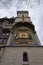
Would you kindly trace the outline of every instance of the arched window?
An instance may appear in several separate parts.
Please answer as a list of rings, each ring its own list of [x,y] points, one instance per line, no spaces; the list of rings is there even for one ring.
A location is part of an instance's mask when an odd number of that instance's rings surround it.
[[[23,54],[23,61],[28,61],[27,53],[25,51]]]

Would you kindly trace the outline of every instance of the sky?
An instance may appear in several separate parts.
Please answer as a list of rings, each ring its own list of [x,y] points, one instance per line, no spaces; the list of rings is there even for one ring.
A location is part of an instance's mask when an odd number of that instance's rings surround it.
[[[9,18],[13,17],[13,16],[16,17],[17,16],[17,11],[28,11],[29,12],[29,15],[31,18],[32,23],[35,25],[35,30],[36,30],[37,34],[42,45],[43,45],[43,0],[37,0],[35,1],[35,0],[0,0],[0,18],[6,17],[7,16]],[[37,1],[37,2],[36,2]],[[40,1],[40,2],[39,1]],[[30,2],[31,2],[31,3]]]

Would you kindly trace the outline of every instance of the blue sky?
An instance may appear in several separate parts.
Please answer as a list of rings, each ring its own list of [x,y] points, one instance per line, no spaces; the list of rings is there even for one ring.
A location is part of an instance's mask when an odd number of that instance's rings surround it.
[[[16,15],[17,11],[22,10],[20,11],[25,11],[25,10],[29,12],[29,16],[30,16],[32,21],[35,26],[35,28],[41,43],[43,46],[43,0],[41,0],[41,2],[39,6],[38,3],[33,6],[35,7],[31,6],[33,7],[29,7],[28,3],[29,5],[28,1],[30,0],[22,0],[24,2],[21,2],[21,0],[2,0],[3,1],[0,0],[0,18],[7,16],[8,17],[12,17],[12,16],[16,17],[17,13]],[[5,5],[5,3],[6,3],[6,4]],[[18,3],[19,3],[19,4],[18,5]],[[21,4],[22,4],[22,5],[21,6]]]

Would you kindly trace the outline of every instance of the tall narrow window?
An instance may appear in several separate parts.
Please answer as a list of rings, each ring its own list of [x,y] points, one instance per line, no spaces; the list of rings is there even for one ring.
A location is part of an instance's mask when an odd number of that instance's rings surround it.
[[[27,53],[25,51],[23,54],[23,61],[28,61]]]

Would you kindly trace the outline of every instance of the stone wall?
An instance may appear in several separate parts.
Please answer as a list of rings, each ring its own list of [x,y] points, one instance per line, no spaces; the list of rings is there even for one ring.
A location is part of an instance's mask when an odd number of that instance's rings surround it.
[[[4,51],[0,60],[0,65],[43,65],[43,47],[5,47]],[[26,62],[23,61],[23,53],[26,52],[27,52],[28,56],[28,61]]]

